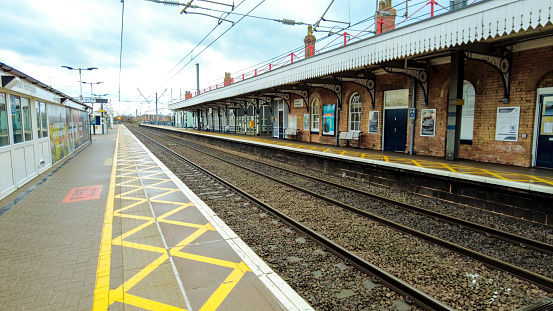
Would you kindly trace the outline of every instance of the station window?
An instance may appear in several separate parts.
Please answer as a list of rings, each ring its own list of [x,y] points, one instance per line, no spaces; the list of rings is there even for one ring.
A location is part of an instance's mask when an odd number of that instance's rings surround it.
[[[312,101],[312,105],[311,125],[311,131],[314,132],[319,132],[319,125],[320,109],[320,105],[319,100],[320,99],[316,98]]]
[[[400,90],[396,90],[386,91],[384,92],[385,98],[385,107],[388,108],[404,108],[408,107],[409,91],[408,89],[402,89]]]
[[[19,96],[10,95],[10,101],[12,109],[12,123],[14,143],[16,144],[24,141],[23,134],[22,120],[21,113],[21,101]]]
[[[464,81],[463,86],[463,94],[464,104],[462,107],[461,133],[460,138],[462,143],[467,144],[471,144],[473,139],[474,118],[475,98],[475,90],[472,84],[468,81]]]
[[[6,94],[4,93],[0,93],[0,147],[5,146],[9,144],[8,122],[7,104],[6,99]]]
[[[27,98],[22,97],[21,99],[22,115],[23,122],[24,136],[24,141],[28,141],[32,140],[32,129],[30,100]]]
[[[349,122],[348,131],[360,131],[361,115],[361,101],[360,96],[358,93],[354,93],[350,98],[349,105]]]
[[[47,137],[48,135],[47,123],[46,116],[46,106],[44,102],[35,101],[35,105],[37,122],[37,137],[40,138]]]

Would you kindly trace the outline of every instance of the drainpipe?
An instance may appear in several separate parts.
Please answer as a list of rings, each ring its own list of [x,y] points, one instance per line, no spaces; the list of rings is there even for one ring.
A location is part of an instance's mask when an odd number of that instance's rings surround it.
[[[339,122],[339,117],[340,113],[339,100],[337,100],[335,111],[335,122],[334,126],[335,136],[335,146],[338,146],[338,140],[339,134],[338,136]],[[324,117],[324,112],[323,114],[323,119]]]
[[[411,121],[411,132],[410,145],[409,154],[411,155],[413,154],[414,138],[415,122],[415,118],[413,118],[409,121]],[[412,108],[415,109],[416,107],[416,82],[415,78],[413,78],[413,82],[412,101]],[[416,113],[415,111],[415,115],[416,117]]]

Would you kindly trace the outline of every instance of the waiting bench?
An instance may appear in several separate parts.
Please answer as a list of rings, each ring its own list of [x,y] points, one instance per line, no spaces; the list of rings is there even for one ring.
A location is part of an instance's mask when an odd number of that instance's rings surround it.
[[[285,128],[285,135],[288,136],[296,136],[296,140],[297,139],[298,129],[290,128]]]
[[[338,133],[340,134],[339,135],[338,139],[341,140],[345,140],[347,141],[347,145],[349,148],[349,141],[352,140],[357,140],[358,142],[357,148],[360,148],[360,137],[363,132],[353,131],[342,131]]]

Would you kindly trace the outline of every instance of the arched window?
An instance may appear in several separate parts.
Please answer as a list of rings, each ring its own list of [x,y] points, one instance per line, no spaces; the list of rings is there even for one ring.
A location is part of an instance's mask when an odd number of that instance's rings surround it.
[[[316,98],[312,100],[311,109],[311,131],[314,132],[319,132],[319,127],[320,109],[320,105],[319,100],[320,99]]]
[[[361,101],[359,93],[355,93],[350,97],[349,104],[349,116],[348,131],[360,131],[361,115]]]
[[[465,80],[463,83],[463,94],[464,104],[462,109],[461,133],[460,138],[462,143],[472,143],[473,138],[474,118],[475,96],[475,90],[472,84]]]

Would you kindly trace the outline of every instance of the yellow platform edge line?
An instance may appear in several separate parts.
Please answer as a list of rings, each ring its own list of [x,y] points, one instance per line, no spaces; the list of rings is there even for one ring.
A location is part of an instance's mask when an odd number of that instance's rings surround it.
[[[106,205],[99,255],[94,294],[94,299],[93,310],[107,310],[109,305],[109,289],[110,275],[111,253],[112,245],[111,245],[113,226],[113,218],[117,169],[119,140],[120,138],[120,128],[118,131],[112,165],[112,170],[110,178],[110,183]]]

